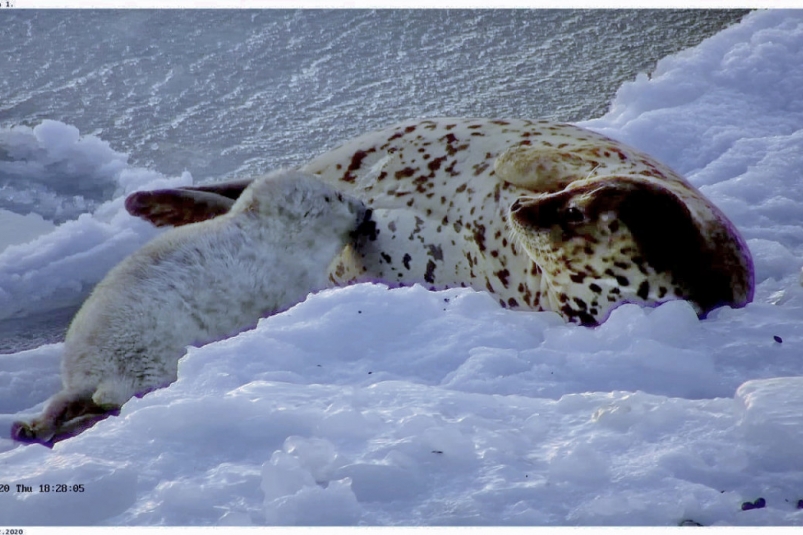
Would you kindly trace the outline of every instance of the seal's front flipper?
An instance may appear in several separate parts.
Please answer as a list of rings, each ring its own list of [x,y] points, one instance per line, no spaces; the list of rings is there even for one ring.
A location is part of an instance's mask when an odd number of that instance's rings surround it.
[[[128,196],[125,203],[126,210],[132,215],[146,220],[158,227],[167,226],[180,226],[214,218],[227,212],[235,202],[233,198],[225,195],[197,189],[166,189],[164,190],[144,191],[136,192]]]

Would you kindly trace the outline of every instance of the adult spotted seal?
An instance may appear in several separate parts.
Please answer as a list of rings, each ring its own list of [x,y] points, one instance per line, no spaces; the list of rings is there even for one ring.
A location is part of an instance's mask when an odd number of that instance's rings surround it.
[[[627,302],[651,305],[680,297],[692,303],[701,316],[720,305],[742,306],[752,299],[754,283],[752,261],[747,246],[727,217],[680,175],[644,153],[599,134],[570,124],[513,119],[437,118],[408,121],[358,137],[313,159],[300,169],[364,200],[373,210],[374,232],[355,241],[345,249],[330,271],[330,284],[342,285],[363,281],[379,281],[392,285],[422,284],[433,290],[462,285],[492,293],[504,307],[557,311],[570,322],[593,326],[605,320],[613,308]],[[132,194],[127,201],[128,212],[156,223],[177,225],[226,212],[249,181]]]
[[[126,400],[175,381],[178,362],[188,344],[202,344],[230,336],[255,325],[259,318],[288,308],[304,299],[309,292],[326,287],[329,266],[368,214],[363,203],[302,172],[285,171],[257,180],[244,189],[224,216],[166,231],[118,264],[95,288],[73,320],[66,335],[62,365],[63,390],[48,400],[44,413],[30,422],[14,422],[11,437],[21,441],[49,444],[75,434],[115,412]]]

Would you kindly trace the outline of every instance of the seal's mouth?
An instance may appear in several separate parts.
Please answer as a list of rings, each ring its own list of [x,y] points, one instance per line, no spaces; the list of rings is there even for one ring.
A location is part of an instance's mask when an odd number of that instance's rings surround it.
[[[372,219],[373,211],[371,208],[366,208],[364,212],[362,220],[355,229],[355,230],[350,233],[351,240],[356,240],[363,237],[367,238],[371,241],[375,240],[378,233],[376,222]]]

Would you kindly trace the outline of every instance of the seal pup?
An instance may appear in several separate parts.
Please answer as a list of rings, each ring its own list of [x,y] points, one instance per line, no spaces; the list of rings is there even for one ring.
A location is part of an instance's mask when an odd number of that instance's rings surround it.
[[[176,381],[178,359],[185,354],[187,345],[199,345],[228,337],[254,326],[259,318],[287,309],[327,285],[328,267],[369,214],[362,202],[331,187],[316,178],[297,171],[283,171],[252,182],[241,194],[228,212],[213,219],[168,230],[122,261],[99,283],[73,319],[66,335],[62,365],[63,389],[49,400],[43,413],[29,423],[18,421],[12,425],[12,438],[25,442],[52,443],[77,433],[117,411],[130,398]]]
[[[391,285],[421,284],[433,290],[462,285],[493,294],[504,307],[557,311],[568,321],[592,326],[603,322],[614,307],[629,301],[649,306],[680,297],[693,302],[701,316],[720,305],[742,306],[752,299],[754,283],[752,260],[746,244],[728,218],[678,173],[642,152],[597,133],[568,124],[515,119],[435,118],[411,120],[357,137],[305,164],[300,168],[364,200],[373,210],[374,231],[345,248],[329,275],[332,286],[377,280]],[[192,195],[204,193],[205,202],[216,198],[222,212],[246,181],[132,194],[127,203],[128,212],[158,224],[180,224],[209,216],[210,210],[193,211]],[[620,227],[610,243],[605,229],[593,233],[590,226],[572,220],[578,213],[575,201],[588,206],[608,224]],[[706,275],[700,275],[687,264],[670,261],[680,255],[691,255],[699,260],[693,265],[705,270],[709,264],[699,259],[720,259]],[[562,202],[566,208],[553,218],[534,215],[539,205],[555,207]],[[548,225],[551,245],[533,237]],[[626,197],[640,200],[641,212]],[[597,288],[606,288],[603,296],[595,298]],[[708,292],[709,282],[721,290]],[[581,233],[566,232],[570,225]]]

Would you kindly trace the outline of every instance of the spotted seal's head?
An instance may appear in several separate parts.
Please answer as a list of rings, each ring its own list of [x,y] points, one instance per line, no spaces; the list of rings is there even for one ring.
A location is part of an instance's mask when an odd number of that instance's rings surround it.
[[[658,183],[631,177],[609,177],[575,183],[560,192],[518,198],[510,207],[508,217],[512,232],[531,258],[543,271],[542,287],[552,307],[570,321],[593,326],[604,321],[614,307],[627,302],[650,305],[674,299],[685,299],[693,304],[701,316],[721,305],[742,306],[752,298],[753,277],[750,256],[744,243],[724,216],[695,191],[683,196]]]

